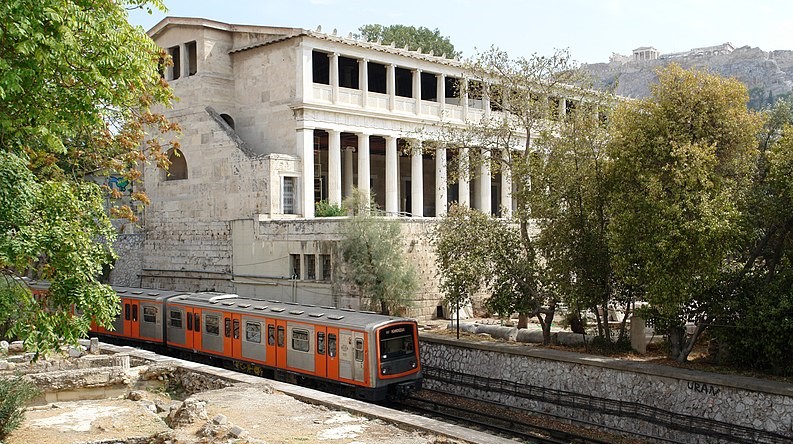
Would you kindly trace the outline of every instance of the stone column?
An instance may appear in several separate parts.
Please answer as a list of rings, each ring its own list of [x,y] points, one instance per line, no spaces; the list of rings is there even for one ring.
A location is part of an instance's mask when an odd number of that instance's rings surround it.
[[[299,128],[297,131],[297,152],[301,153],[302,161],[302,183],[298,184],[300,200],[299,205],[302,206],[302,213],[305,218],[314,218],[314,130],[311,128]]]
[[[367,202],[370,197],[370,135],[365,133],[358,133],[358,188],[364,198]]]
[[[481,155],[480,175],[479,180],[479,210],[488,215],[490,215],[492,211],[492,198],[491,183],[490,160],[490,152],[483,149]]]
[[[442,217],[446,215],[447,211],[447,188],[446,151],[445,147],[440,146],[436,148],[435,159],[435,197],[436,217]]]
[[[462,114],[462,119],[465,123],[468,119],[468,106],[469,108],[468,97],[467,86],[468,82],[466,78],[461,79],[462,85],[463,86],[461,96]]]
[[[490,100],[490,90],[489,92],[490,85],[483,83],[482,94],[483,112],[485,117],[489,117],[491,113]]]
[[[362,107],[365,108],[367,107],[368,97],[368,59],[362,59],[358,61],[359,65],[359,84],[361,92],[362,102]]]
[[[387,64],[386,67],[386,92],[388,96],[388,107],[389,111],[393,111],[395,106],[395,99],[396,95],[395,88],[395,68],[396,68],[394,64]]]
[[[564,97],[560,97],[559,100],[559,112],[560,120],[564,119],[566,115],[566,100]]]
[[[512,215],[512,181],[511,170],[509,167],[509,154],[507,150],[502,150],[502,157],[504,160],[501,170],[501,199],[502,211],[501,216],[504,218],[510,218]]]
[[[340,136],[341,132],[336,130],[327,130],[329,136],[328,169],[328,200],[331,205],[341,205],[342,197],[342,183],[341,154],[341,143]]]
[[[461,148],[459,151],[459,157],[458,202],[459,206],[470,208],[470,189],[468,161],[468,148]]]
[[[346,198],[351,196],[353,191],[354,185],[353,157],[354,147],[345,147],[344,152],[343,176],[343,197]]]
[[[415,145],[411,147],[411,211],[412,217],[423,217],[423,151],[421,141],[414,141]]]
[[[337,103],[339,98],[339,79],[338,62],[339,54],[335,52],[328,55],[329,59],[330,71],[330,81],[332,92],[332,103]]]
[[[398,163],[397,138],[393,136],[385,136],[386,144],[386,200],[386,206],[385,210],[388,215],[397,215],[399,211],[398,174]]]
[[[412,70],[413,97],[415,101],[415,114],[420,114],[421,110],[421,102],[422,98],[421,93],[421,76],[422,70],[418,69]]]
[[[437,77],[437,95],[440,111],[442,114],[445,109],[446,104],[445,99],[446,101],[445,90],[445,80],[446,78],[445,74],[438,74]]]

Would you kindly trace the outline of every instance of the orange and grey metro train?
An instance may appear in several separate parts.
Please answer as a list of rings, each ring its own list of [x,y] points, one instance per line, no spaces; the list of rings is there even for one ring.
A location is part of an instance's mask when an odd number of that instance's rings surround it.
[[[253,369],[273,372],[277,376],[309,380],[323,386],[347,392],[359,398],[375,401],[404,396],[421,387],[422,375],[419,354],[417,325],[414,320],[358,311],[285,302],[248,299],[237,295],[209,292],[191,293],[149,289],[114,287],[121,300],[122,309],[111,330],[93,325],[91,331],[95,334],[160,345],[172,349],[216,358]]]

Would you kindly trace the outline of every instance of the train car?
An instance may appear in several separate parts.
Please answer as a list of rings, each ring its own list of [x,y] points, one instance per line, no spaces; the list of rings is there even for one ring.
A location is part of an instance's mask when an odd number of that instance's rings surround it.
[[[98,334],[123,338],[140,342],[164,344],[165,340],[164,306],[167,299],[177,295],[184,294],[184,292],[122,287],[113,287],[119,297],[121,308],[119,314],[112,324],[113,329],[106,329],[92,324],[91,331]]]
[[[363,399],[377,401],[393,397],[402,397],[420,388],[422,375],[419,356],[417,323],[413,320],[357,311],[285,302],[248,299],[232,294],[206,292],[192,293],[116,287],[123,307],[112,331],[93,326],[92,332],[136,341],[159,344],[184,353],[194,353],[228,362],[255,372],[268,371],[280,379],[308,381],[321,388],[334,390]]]

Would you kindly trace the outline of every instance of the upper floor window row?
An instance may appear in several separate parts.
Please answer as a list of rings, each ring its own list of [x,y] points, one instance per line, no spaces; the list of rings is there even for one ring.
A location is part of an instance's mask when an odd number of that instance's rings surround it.
[[[160,75],[167,80],[175,80],[183,77],[194,76],[197,72],[197,46],[196,41],[192,41],[183,44],[174,46],[167,48],[166,52],[170,57],[172,62],[172,66],[166,67],[163,60],[160,61]]]

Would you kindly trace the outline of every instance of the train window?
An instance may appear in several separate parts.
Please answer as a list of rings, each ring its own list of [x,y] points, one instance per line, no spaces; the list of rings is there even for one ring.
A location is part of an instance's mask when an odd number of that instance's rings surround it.
[[[190,331],[193,329],[193,317],[189,312],[187,315],[187,330]]]
[[[246,322],[246,333],[245,340],[248,342],[261,343],[261,324],[257,322]]]
[[[236,319],[233,322],[233,338],[235,339],[239,339],[240,335],[240,321]]]
[[[200,332],[201,330],[200,314],[198,313],[194,313],[194,328],[195,332]]]
[[[156,323],[157,320],[158,308],[154,306],[143,306],[143,321],[147,323]]]
[[[331,357],[335,357],[336,355],[337,338],[335,334],[328,334],[328,356]]]
[[[284,346],[285,336],[284,327],[282,326],[278,326],[277,329],[277,343],[278,347],[282,347]]]
[[[225,318],[225,322],[224,329],[225,337],[231,337],[231,322],[230,318]]]
[[[320,354],[325,354],[325,333],[323,332],[318,332],[317,335],[317,353]]]
[[[124,304],[124,319],[128,321],[131,317],[130,315],[130,311],[131,309],[130,304]]]
[[[219,336],[219,316],[215,315],[210,315],[206,314],[204,319],[205,325],[205,334]]]
[[[268,344],[271,346],[275,345],[275,328],[273,324],[268,324]]]
[[[310,351],[309,338],[309,332],[306,330],[293,329],[292,334],[292,349],[297,351],[306,352]]]
[[[182,315],[181,311],[175,310],[171,310],[169,314],[169,326],[175,328],[179,328],[179,329],[183,328],[182,325]]]
[[[138,321],[138,304],[133,304],[132,307],[132,321]]]
[[[354,355],[355,361],[359,362],[363,362],[364,353],[363,348],[363,339],[359,338],[356,338],[355,343],[355,353]]]

